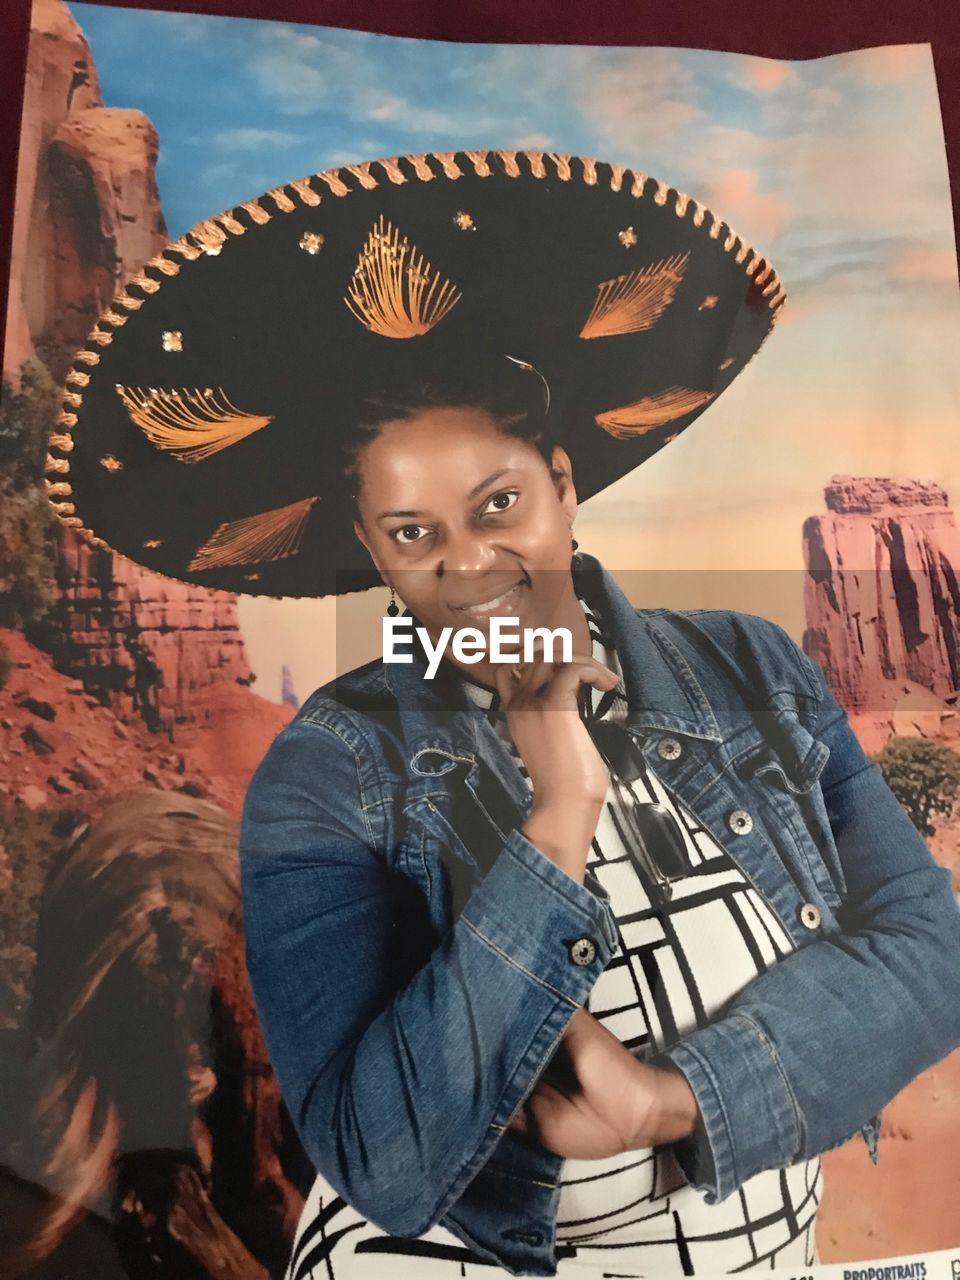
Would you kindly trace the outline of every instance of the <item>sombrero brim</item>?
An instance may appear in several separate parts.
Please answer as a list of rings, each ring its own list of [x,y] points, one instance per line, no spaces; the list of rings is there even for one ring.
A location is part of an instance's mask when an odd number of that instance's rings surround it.
[[[579,496],[587,499],[643,462],[693,422],[741,372],[775,325],[786,295],[774,269],[709,209],[672,187],[616,164],[541,152],[486,151],[428,154],[368,162],[295,181],[201,224],[163,250],[124,288],[98,322],[67,377],[59,429],[50,439],[47,488],[59,518],[92,539],[168,577],[228,591],[281,597],[320,596],[364,587],[378,581],[352,531],[352,507],[341,473],[341,447],[353,428],[354,406],[374,370],[379,381],[494,351],[530,361],[548,379],[556,436],[571,456]]]

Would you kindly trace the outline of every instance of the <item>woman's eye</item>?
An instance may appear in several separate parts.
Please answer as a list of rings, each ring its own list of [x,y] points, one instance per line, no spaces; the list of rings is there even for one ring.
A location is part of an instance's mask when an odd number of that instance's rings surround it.
[[[409,525],[393,530],[391,535],[396,541],[407,544],[418,541],[427,531],[421,526],[413,525]]]
[[[484,513],[491,511],[498,512],[502,512],[511,508],[519,500],[519,493],[515,491],[504,491],[492,496],[484,507]]]

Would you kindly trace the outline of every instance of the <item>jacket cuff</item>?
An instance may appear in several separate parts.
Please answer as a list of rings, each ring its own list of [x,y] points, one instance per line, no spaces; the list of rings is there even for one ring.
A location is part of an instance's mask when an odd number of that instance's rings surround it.
[[[734,1013],[694,1032],[656,1056],[670,1060],[684,1074],[696,1098],[701,1113],[692,1135],[673,1144],[673,1152],[687,1181],[702,1194],[709,1205],[724,1200],[751,1177],[765,1169],[792,1165],[801,1153],[802,1133],[798,1107],[772,1042],[752,1019],[743,1013]],[[723,1089],[712,1064],[722,1064]]]
[[[583,883],[585,887],[605,904],[612,909],[612,907],[610,895],[592,869],[588,867],[585,871]]]
[[[493,866],[471,894],[460,916],[492,949],[542,984],[581,1006],[617,948],[618,938],[615,920],[607,898],[601,897],[573,878],[532,844],[518,829],[511,832]]]

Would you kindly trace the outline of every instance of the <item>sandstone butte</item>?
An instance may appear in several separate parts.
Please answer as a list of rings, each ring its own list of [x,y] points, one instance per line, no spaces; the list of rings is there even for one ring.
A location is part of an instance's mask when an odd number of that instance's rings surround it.
[[[159,144],[154,126],[142,112],[104,107],[96,68],[84,34],[62,0],[37,0],[33,7],[17,186],[8,325],[4,356],[5,375],[15,381],[21,362],[50,341],[69,351],[79,346],[118,288],[164,245],[167,236],[154,173]],[[291,712],[253,694],[233,593],[195,587],[156,575],[125,558],[92,546],[70,528],[60,527],[56,549],[60,634],[56,649],[56,665],[129,725],[141,724],[172,741],[176,725],[179,746],[186,750],[197,726],[208,728],[191,746],[199,768],[215,765],[236,808],[256,760]],[[55,795],[45,781],[13,777],[7,784],[31,785],[34,804]]]
[[[804,648],[822,667],[866,750],[878,751],[891,734],[928,736],[960,751],[958,692],[960,685],[960,534],[946,492],[937,484],[908,479],[834,475],[824,489],[826,513],[809,516],[803,527],[805,616]],[[884,1113],[878,1167],[872,1167],[862,1142],[852,1141],[825,1156],[826,1190],[818,1228],[818,1246],[823,1262],[878,1258],[957,1245],[956,1192],[960,1182],[960,1051],[956,1051],[901,1092]],[[928,842],[936,858],[953,872],[955,887],[960,891],[960,821],[944,824]]]

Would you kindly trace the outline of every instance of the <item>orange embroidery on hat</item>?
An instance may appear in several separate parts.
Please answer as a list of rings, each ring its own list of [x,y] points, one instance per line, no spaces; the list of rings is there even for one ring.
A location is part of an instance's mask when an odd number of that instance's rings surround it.
[[[634,332],[651,328],[658,320],[675,295],[676,290],[683,277],[690,256],[686,253],[669,258],[632,272],[601,283],[597,288],[597,296],[592,309],[580,333],[581,338],[591,339]]]
[[[598,414],[595,419],[598,426],[617,439],[627,439],[642,435],[666,423],[681,417],[703,406],[715,397],[716,392],[705,392],[674,386],[654,395],[645,397],[633,403]]]
[[[140,272],[130,277],[128,281],[128,285],[133,285],[139,288],[145,293],[152,294],[158,291],[160,287],[160,283],[146,275],[145,271],[141,270]]]
[[[491,153],[485,150],[467,150],[464,153],[470,160],[474,167],[476,175],[482,177],[487,177],[492,175],[492,170],[488,158]]]
[[[131,388],[119,385],[115,388],[131,419],[155,446],[169,452],[181,462],[197,463],[273,422],[272,416],[243,413],[229,401],[221,388],[170,390]]]
[[[263,225],[270,221],[271,217],[270,213],[260,205],[259,199],[254,199],[243,202],[237,207],[245,210],[253,222],[257,225]]]
[[[298,549],[309,512],[319,495],[315,495],[284,506],[233,521],[222,522],[196,552],[186,568],[190,570],[201,570],[213,567],[273,561],[293,555]]]
[[[180,255],[188,261],[194,261],[200,256],[201,250],[195,245],[184,235],[169,244],[167,249]]]
[[[227,240],[227,235],[223,228],[212,218],[199,223],[191,229],[190,234],[196,244],[201,248],[203,252],[211,256],[218,256]]]
[[[268,191],[265,195],[269,195],[274,202],[279,212],[292,212],[296,207],[294,203],[281,185]]]
[[[435,174],[429,165],[426,153],[417,153],[415,154],[410,154],[405,157],[408,162],[414,169],[416,177],[422,181],[430,181],[435,179]]]
[[[517,151],[511,150],[498,150],[496,153],[502,162],[504,167],[504,171],[508,177],[519,177],[521,173],[517,159]]]
[[[294,180],[287,184],[290,188],[294,190],[302,203],[310,207],[317,207],[321,202],[321,196],[313,190],[308,177],[302,179]]]
[[[422,335],[434,327],[460,299],[460,291],[448,280],[442,278],[421,255],[381,214],[362,251],[344,302],[356,318],[369,329],[385,337],[404,339]]]
[[[142,307],[145,299],[135,298],[124,289],[116,295],[113,301],[113,306],[122,306],[126,311],[136,312]]]

